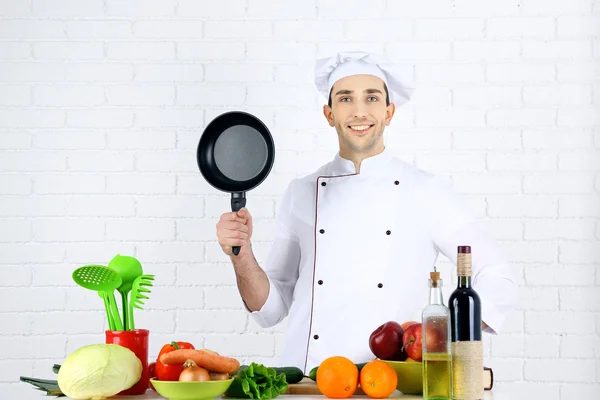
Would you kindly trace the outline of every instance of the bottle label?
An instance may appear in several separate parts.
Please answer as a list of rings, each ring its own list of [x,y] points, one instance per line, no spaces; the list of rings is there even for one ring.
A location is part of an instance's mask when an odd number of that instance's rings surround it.
[[[458,400],[473,400],[482,399],[484,395],[483,370],[483,345],[482,341],[461,341],[452,343],[452,359],[453,399]]]
[[[472,269],[471,254],[469,253],[459,253],[457,256],[457,274],[460,276],[472,276]]]

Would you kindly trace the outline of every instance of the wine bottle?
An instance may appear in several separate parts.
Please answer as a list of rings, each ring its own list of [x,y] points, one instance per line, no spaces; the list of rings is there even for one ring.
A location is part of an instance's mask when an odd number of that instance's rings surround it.
[[[451,321],[453,398],[457,400],[475,400],[482,399],[484,394],[482,378],[483,358],[481,305],[480,298],[471,285],[472,271],[471,246],[459,246],[457,258],[457,275],[458,283],[456,288],[452,293],[449,299],[449,305]]]
[[[434,266],[434,271],[430,272],[429,287],[429,304],[422,310],[422,360],[423,394],[424,400],[452,400],[452,363],[450,337],[451,322],[449,309],[444,304],[442,290],[443,281]]]

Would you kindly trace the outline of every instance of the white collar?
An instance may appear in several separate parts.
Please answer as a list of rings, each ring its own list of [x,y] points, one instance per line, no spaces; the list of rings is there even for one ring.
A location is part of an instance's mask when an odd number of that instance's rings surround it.
[[[392,158],[390,151],[385,148],[382,152],[374,156],[366,158],[361,162],[359,175],[364,176],[369,176],[381,174],[388,165]],[[353,161],[341,157],[339,151],[334,158],[330,170],[332,175],[348,175],[357,174],[355,166]]]

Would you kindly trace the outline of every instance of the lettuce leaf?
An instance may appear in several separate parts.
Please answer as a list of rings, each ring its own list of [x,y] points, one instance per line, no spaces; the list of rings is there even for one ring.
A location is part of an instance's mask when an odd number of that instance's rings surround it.
[[[261,364],[257,364],[253,362],[248,367],[237,372],[231,385],[225,393],[226,397],[232,397],[247,398],[261,400],[266,400],[275,398],[286,391],[288,386],[286,381],[286,377],[284,373],[277,374],[273,368],[266,367]]]

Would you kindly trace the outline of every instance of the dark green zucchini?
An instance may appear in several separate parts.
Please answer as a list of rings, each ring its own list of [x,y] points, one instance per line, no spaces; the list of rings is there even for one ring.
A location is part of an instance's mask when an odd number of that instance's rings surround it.
[[[318,366],[315,366],[310,372],[308,377],[312,380],[316,382],[316,377],[318,369]],[[357,366],[359,373],[362,369],[362,368],[368,363],[360,363],[355,365]]]
[[[286,381],[288,384],[292,384],[300,382],[304,376],[303,371],[296,367],[269,367],[274,369],[278,375],[282,373],[286,376]],[[239,367],[238,373],[249,367],[247,365],[243,365]]]
[[[288,384],[292,384],[300,382],[303,378],[304,376],[303,371],[296,367],[275,367],[273,368],[278,374],[280,373],[284,373],[286,377],[286,381]]]

